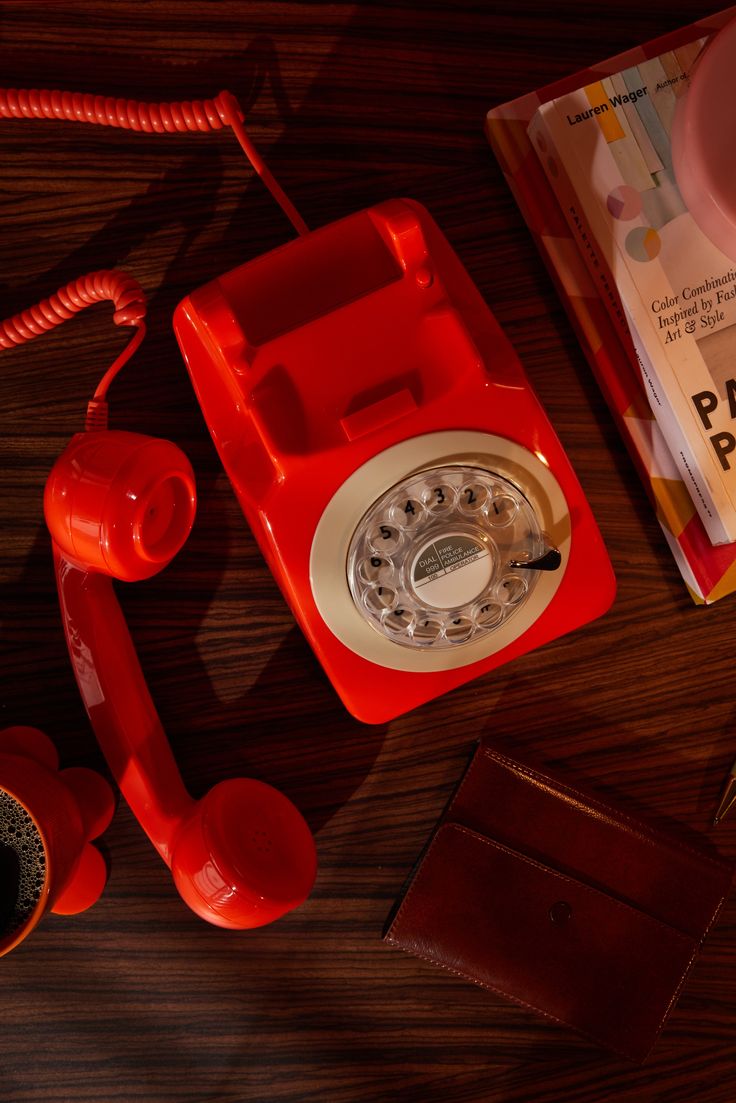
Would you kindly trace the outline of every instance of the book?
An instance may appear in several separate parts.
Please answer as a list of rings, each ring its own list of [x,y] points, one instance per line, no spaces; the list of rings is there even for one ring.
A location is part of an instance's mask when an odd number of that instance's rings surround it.
[[[490,109],[486,117],[486,134],[508,184],[566,308],[584,354],[610,408],[623,439],[652,502],[663,533],[693,601],[709,604],[736,590],[736,542],[713,547],[649,405],[628,332],[603,301],[607,289],[594,277],[580,250],[591,246],[572,233],[526,132],[537,109],[550,100],[681,46],[697,38],[711,35],[736,14],[735,6],[649,43],[645,43],[562,80]]]
[[[554,98],[538,108],[528,129],[531,141],[571,229],[590,240],[582,256],[605,286],[604,304],[631,336],[627,347],[634,350],[655,417],[712,544],[736,541],[736,436],[733,431],[736,414],[736,371],[731,370],[736,346],[736,266],[703,233],[684,204],[675,178],[670,137],[680,95],[685,93],[690,70],[709,40],[700,34],[680,49],[673,49]]]

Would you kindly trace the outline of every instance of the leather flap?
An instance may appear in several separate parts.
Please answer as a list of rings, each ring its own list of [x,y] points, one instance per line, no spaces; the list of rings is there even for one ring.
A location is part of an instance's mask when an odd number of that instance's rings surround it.
[[[550,774],[515,761],[481,743],[448,810],[446,818],[463,825],[597,887],[701,941],[718,914],[733,877],[733,865],[703,847],[692,847],[586,792]]]
[[[571,1026],[608,1047],[641,1061],[653,1044],[697,951],[698,941],[609,894],[456,823],[445,823],[438,831],[386,935],[386,940],[453,972]]]

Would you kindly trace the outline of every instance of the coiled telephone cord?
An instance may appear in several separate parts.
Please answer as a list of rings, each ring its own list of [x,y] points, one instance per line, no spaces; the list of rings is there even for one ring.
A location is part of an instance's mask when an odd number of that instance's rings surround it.
[[[230,127],[252,166],[300,235],[308,234],[308,227],[269,170],[253,145],[244,127],[244,115],[235,97],[229,91],[222,91],[215,99],[166,103],[144,103],[139,101],[81,93],[32,89],[24,90],[1,88],[0,93],[0,118],[9,119],[31,118],[69,121],[111,126],[149,134],[162,134],[190,131],[208,132]]]
[[[225,90],[212,100],[153,103],[89,94],[34,89],[24,90],[0,88],[0,119],[48,119],[112,126],[149,134],[161,134],[190,131],[209,132],[229,127],[255,170],[300,235],[309,234],[308,227],[276,181],[253,145],[244,127],[244,115],[235,97]],[[85,307],[102,300],[111,300],[116,308],[113,318],[116,324],[134,326],[137,332],[100,381],[87,412],[87,428],[104,428],[107,420],[107,390],[112,380],[137,349],[145,334],[145,297],[137,281],[120,270],[100,270],[70,282],[48,298],[0,324],[0,349],[8,349],[34,338],[60,324]]]
[[[135,327],[135,334],[101,379],[87,408],[86,429],[103,428],[107,425],[107,391],[112,381],[139,346],[146,332],[145,323],[146,304],[143,290],[133,277],[121,270],[100,270],[74,280],[59,289],[54,295],[0,323],[0,349],[8,349],[35,338],[61,324],[83,309],[98,302],[109,300],[114,304],[113,321],[118,325]]]

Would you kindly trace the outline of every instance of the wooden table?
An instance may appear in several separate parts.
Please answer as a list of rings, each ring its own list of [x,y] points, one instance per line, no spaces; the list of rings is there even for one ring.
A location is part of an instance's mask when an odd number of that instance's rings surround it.
[[[385,918],[478,738],[552,767],[679,834],[707,833],[721,784],[736,750],[733,661],[736,650],[736,597],[707,608],[694,607],[558,299],[482,133],[489,107],[717,9],[684,0],[622,0],[612,8],[574,0],[554,5],[522,0],[502,10],[478,0],[399,0],[388,4],[104,2],[0,4],[1,83],[10,87],[60,88],[157,101],[208,97],[227,87],[246,108],[251,136],[311,227],[393,196],[412,196],[431,209],[509,335],[579,474],[614,563],[619,594],[606,617],[389,724],[370,728],[348,717],[298,630],[242,519],[194,398],[171,328],[172,309],[188,290],[287,239],[289,227],[227,133],[150,138],[116,130],[34,121],[0,124],[2,193],[2,317],[8,317],[85,272],[118,266],[134,273],[148,293],[149,335],[111,394],[114,425],[175,439],[191,457],[198,479],[199,513],[190,541],[169,569],[147,583],[122,588],[121,601],[185,781],[195,793],[230,775],[262,776],[285,791],[304,812],[317,838],[320,872],[309,902],[271,927],[239,934],[211,928],[184,908],[164,867],[122,801],[105,839],[112,872],[102,900],[78,918],[50,917],[1,965],[0,1093],[5,1101],[304,1103],[636,1101],[725,1103],[734,1097],[736,1006],[736,905],[728,903],[648,1063],[635,1068],[549,1022],[388,947],[380,939]],[[41,496],[49,467],[78,426],[92,388],[125,341],[98,306],[49,335],[0,357],[2,724],[32,723],[52,736],[65,762],[105,769],[72,678],[58,612]],[[723,854],[736,859],[736,815],[709,837]]]

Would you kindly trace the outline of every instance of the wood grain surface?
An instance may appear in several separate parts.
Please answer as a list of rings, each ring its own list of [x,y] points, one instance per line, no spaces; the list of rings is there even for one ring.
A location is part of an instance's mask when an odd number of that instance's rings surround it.
[[[21,947],[0,962],[0,1097],[9,1103],[162,1101],[196,1103],[589,1103],[727,1103],[735,1098],[736,903],[728,902],[649,1061],[635,1068],[552,1023],[384,945],[383,922],[478,738],[557,770],[684,838],[699,836],[736,860],[736,817],[709,831],[718,792],[736,751],[736,596],[705,609],[694,607],[556,295],[482,133],[486,109],[718,8],[679,0],[491,4],[478,0],[397,0],[373,3],[221,2],[0,3],[0,83],[11,88],[59,88],[155,101],[210,97],[227,87],[246,108],[251,136],[310,227],[396,195],[412,196],[432,211],[509,335],[574,464],[602,530],[619,583],[615,604],[600,620],[385,726],[367,727],[348,717],[298,630],[244,523],[196,403],[170,327],[173,308],[188,290],[286,240],[290,229],[228,133],[148,137],[91,126],[29,121],[0,123],[0,300],[5,318],[90,270],[119,266],[136,275],[148,294],[149,336],[111,393],[114,425],[177,440],[196,467],[200,504],[193,535],[172,566],[152,581],[123,588],[120,596],[151,688],[187,784],[195,794],[230,774],[260,777],[283,789],[304,812],[316,836],[320,866],[309,902],[271,927],[237,934],[208,927],[182,905],[168,873],[122,801],[105,839],[112,874],[99,904],[74,919],[49,916]],[[65,762],[105,769],[73,681],[59,618],[41,498],[48,469],[78,425],[91,390],[126,339],[98,306],[37,341],[0,356],[0,610],[3,648],[0,725],[30,723],[49,732]]]

